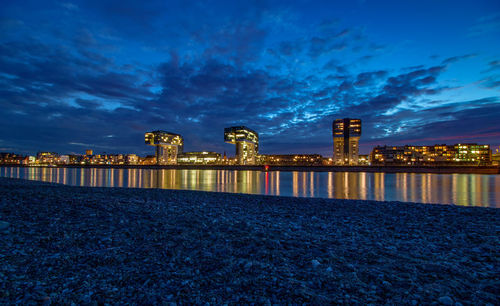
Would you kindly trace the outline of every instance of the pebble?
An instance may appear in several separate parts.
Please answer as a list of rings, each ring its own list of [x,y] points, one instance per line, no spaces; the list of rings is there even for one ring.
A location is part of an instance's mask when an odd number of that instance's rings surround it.
[[[438,302],[444,305],[453,305],[453,300],[448,296],[443,296],[438,299]]]
[[[5,221],[0,221],[0,231],[4,231],[8,229],[10,225],[10,223]]]
[[[320,262],[318,260],[314,259],[311,261],[313,267],[315,268],[319,266],[320,264]]]
[[[410,305],[454,305],[454,285],[461,284],[461,303],[485,305],[493,301],[497,239],[490,228],[500,228],[500,210],[492,208],[345,200],[255,196],[251,195],[150,189],[92,188],[62,186],[0,178],[0,214],[11,230],[6,239],[0,239],[0,305],[23,304],[37,304],[49,293],[51,304],[162,304],[240,304],[331,304],[337,302],[365,305],[369,303],[399,305],[403,296]],[[454,249],[452,256],[436,256],[449,249]],[[312,216],[318,216],[313,227],[310,222]],[[398,230],[387,231],[387,223]],[[402,283],[414,283],[411,290]],[[343,222],[345,216],[349,216],[349,222]],[[302,224],[294,229],[290,224]]]
[[[244,267],[244,269],[247,273],[249,271],[253,264],[251,262],[247,262]]]

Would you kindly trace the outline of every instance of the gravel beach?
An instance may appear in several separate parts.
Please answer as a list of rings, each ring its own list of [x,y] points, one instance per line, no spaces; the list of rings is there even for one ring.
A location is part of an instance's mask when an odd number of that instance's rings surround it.
[[[280,197],[170,190],[75,187],[14,179],[0,178],[0,305],[17,303],[76,304],[206,304],[276,304],[324,304],[333,303],[356,304],[375,304],[498,305],[500,289],[500,209],[407,203]]]

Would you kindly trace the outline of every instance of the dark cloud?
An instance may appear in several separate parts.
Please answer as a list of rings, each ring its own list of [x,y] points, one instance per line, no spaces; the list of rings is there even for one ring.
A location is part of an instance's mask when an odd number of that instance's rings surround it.
[[[484,87],[492,89],[496,88],[500,88],[500,75],[495,75],[484,78],[480,82]]]
[[[385,76],[386,76],[388,72],[386,71],[376,71],[374,72],[364,72],[357,75],[356,82],[353,84],[358,87],[364,87],[370,85],[372,85],[375,81],[379,80]]]
[[[301,43],[297,41],[293,42],[289,41],[285,41],[280,43],[279,48],[280,53],[286,56],[289,56],[294,55],[301,52],[303,47]]]
[[[309,49],[308,54],[313,58],[329,53],[333,51],[341,51],[347,47],[347,42],[343,41],[338,41],[337,35],[329,38],[313,37],[310,41],[310,45]]]
[[[337,60],[336,59],[332,59],[323,66],[323,69],[336,72],[340,74],[345,74],[348,72],[348,68]]]
[[[475,57],[478,54],[465,54],[467,55],[455,56],[447,58],[440,63],[443,65],[454,63],[463,60]]]

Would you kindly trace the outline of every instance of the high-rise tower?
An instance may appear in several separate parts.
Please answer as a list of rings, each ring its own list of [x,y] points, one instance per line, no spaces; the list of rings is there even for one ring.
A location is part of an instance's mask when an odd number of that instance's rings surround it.
[[[343,119],[337,119],[333,122],[332,129],[334,146],[333,144],[333,158],[334,164],[341,165],[354,165],[358,164],[359,148],[359,141],[361,134],[361,119],[356,119],[345,118]]]
[[[158,165],[175,164],[177,163],[177,155],[182,152],[183,144],[183,139],[181,135],[164,131],[157,130],[159,131],[153,131],[145,134],[145,143],[156,147],[156,161]]]
[[[236,146],[236,151],[237,163],[241,165],[252,165],[256,164],[258,151],[258,134],[254,131],[244,126],[235,126],[235,127],[224,128],[224,138],[225,142],[235,144]]]

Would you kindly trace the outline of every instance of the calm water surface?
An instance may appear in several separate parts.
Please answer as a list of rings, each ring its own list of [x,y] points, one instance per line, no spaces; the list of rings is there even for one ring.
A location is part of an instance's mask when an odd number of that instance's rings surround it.
[[[481,206],[500,207],[500,175],[458,174],[375,173],[353,172],[272,172],[228,170],[122,169],[75,168],[0,167],[0,176],[66,184],[75,186],[153,188],[194,190],[305,197],[313,197],[391,201],[405,201],[412,202],[454,204],[470,206]]]

